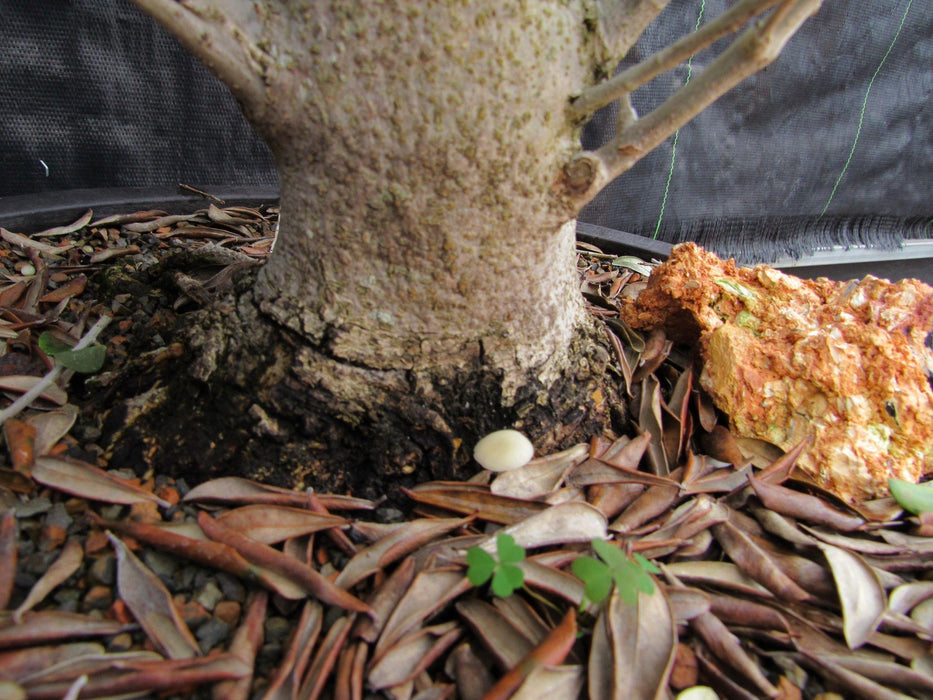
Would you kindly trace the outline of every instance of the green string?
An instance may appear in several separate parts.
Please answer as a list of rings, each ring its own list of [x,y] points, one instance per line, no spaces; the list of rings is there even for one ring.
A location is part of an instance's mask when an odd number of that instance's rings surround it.
[[[673,137],[671,155],[671,164],[665,186],[659,215],[655,231],[652,238],[657,239],[666,207],[666,203],[668,198],[670,185],[673,177],[676,155],[676,149],[680,131],[678,128]],[[694,31],[699,30],[706,5],[706,0],[702,0],[697,20]],[[692,76],[692,63],[693,55],[688,59],[687,68],[687,75],[684,85],[688,84]]]
[[[904,25],[913,0],[908,0],[898,28],[888,48],[871,78],[863,99],[861,110],[855,135],[849,154],[835,182],[828,199],[819,216],[822,217],[828,209],[844,176],[848,170],[859,140],[869,97],[873,84],[883,67]]]

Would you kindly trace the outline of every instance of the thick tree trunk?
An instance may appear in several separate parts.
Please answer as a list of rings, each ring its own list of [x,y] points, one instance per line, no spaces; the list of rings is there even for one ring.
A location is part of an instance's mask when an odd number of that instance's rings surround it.
[[[622,151],[631,163],[728,87],[732,63],[712,74],[711,91],[703,92],[702,75],[690,89],[702,97],[679,101],[671,119],[656,114],[634,143],[623,143],[629,132],[621,124],[617,151],[579,155],[578,129],[587,114],[570,105],[605,75],[666,2],[637,0],[622,2],[537,0],[365,2],[361,0],[232,2],[134,0],[161,21],[225,80],[276,156],[281,186],[281,220],[275,250],[252,288],[235,302],[236,312],[195,337],[201,354],[192,371],[216,396],[239,384],[237,403],[273,434],[286,421],[306,435],[339,424],[370,431],[393,446],[372,445],[381,469],[464,463],[470,443],[484,431],[519,422],[545,443],[561,442],[588,413],[600,424],[609,414],[596,389],[608,356],[582,306],[575,265],[573,216],[613,173]],[[818,0],[784,0],[796,22],[818,6]],[[777,1],[744,0],[744,18]],[[259,352],[271,356],[265,368],[254,361]]]

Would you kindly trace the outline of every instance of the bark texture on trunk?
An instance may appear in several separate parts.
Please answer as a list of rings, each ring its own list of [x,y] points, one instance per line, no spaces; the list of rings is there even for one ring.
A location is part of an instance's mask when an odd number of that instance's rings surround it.
[[[486,430],[524,421],[535,436],[554,443],[586,413],[606,419],[605,394],[595,392],[607,355],[583,309],[575,266],[573,216],[623,162],[632,162],[749,72],[746,57],[760,67],[820,0],[742,0],[736,12],[689,44],[693,52],[776,3],[771,19],[747,30],[748,39],[706,79],[701,74],[668,111],[621,124],[617,141],[591,154],[581,154],[577,132],[591,109],[572,107],[623,98],[637,80],[594,96],[593,91],[668,0],[397,0],[389,3],[358,0],[133,0],[162,23],[226,82],[276,157],[281,186],[281,221],[274,251],[252,287],[231,304],[237,309],[192,337],[201,355],[190,372],[209,386],[237,386],[248,405],[250,393],[263,400],[244,407],[264,426],[266,405],[310,435],[316,414],[325,414],[351,427],[373,426],[372,434],[416,447],[389,463],[423,462],[445,440],[444,458],[463,462],[461,445]],[[668,63],[656,59],[638,74],[647,80]],[[255,363],[256,353],[269,355],[265,369]],[[410,438],[426,430],[439,441]]]

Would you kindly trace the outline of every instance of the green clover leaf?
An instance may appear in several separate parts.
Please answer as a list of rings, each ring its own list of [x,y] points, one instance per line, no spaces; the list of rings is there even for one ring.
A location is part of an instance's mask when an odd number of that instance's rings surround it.
[[[522,569],[516,565],[525,559],[525,549],[515,543],[514,538],[507,534],[500,533],[496,540],[498,560],[477,545],[467,550],[466,559],[468,565],[467,576],[472,585],[481,586],[492,578],[491,588],[494,594],[500,597],[507,597],[524,585],[524,575]]]
[[[598,604],[609,594],[613,580],[612,573],[606,564],[592,557],[582,556],[574,560],[571,565],[571,570],[584,584],[584,603],[588,600]]]

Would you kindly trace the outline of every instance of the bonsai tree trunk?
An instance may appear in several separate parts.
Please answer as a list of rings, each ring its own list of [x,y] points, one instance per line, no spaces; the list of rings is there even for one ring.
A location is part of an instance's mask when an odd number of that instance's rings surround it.
[[[580,298],[574,247],[574,214],[605,185],[734,84],[772,60],[792,33],[820,5],[819,0],[745,0],[704,28],[637,67],[605,81],[613,67],[666,3],[662,0],[490,0],[465,3],[407,0],[382,4],[355,0],[133,0],[170,30],[227,84],[276,157],[281,189],[281,218],[274,250],[253,284],[192,335],[198,356],[190,372],[201,382],[223,386],[206,392],[246,418],[241,426],[227,421],[228,456],[242,459],[253,433],[274,445],[277,463],[304,464],[288,481],[309,480],[328,470],[300,446],[316,440],[332,455],[338,442],[385,472],[428,468],[434,476],[449,474],[467,459],[472,442],[487,430],[518,424],[541,443],[556,443],[609,418],[605,392],[597,392],[608,356]],[[588,115],[664,71],[762,12],[766,12],[698,77],[653,113],[620,121],[617,138],[597,151],[581,154],[577,133]]]

